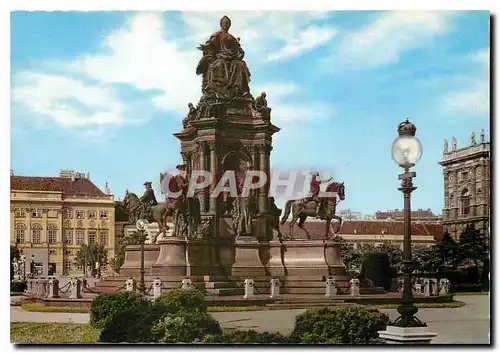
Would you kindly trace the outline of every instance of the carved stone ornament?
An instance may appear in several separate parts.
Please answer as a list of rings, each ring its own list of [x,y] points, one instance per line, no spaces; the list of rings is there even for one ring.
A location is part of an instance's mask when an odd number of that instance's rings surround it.
[[[66,220],[65,223],[65,227],[67,228],[71,228],[72,225],[71,220]]]
[[[83,221],[82,220],[78,220],[77,224],[77,228],[78,226],[79,228],[83,227]]]
[[[100,225],[101,228],[107,228],[107,224],[106,221],[102,221]]]
[[[95,222],[94,221],[90,221],[89,224],[89,228],[95,228],[96,226]]]

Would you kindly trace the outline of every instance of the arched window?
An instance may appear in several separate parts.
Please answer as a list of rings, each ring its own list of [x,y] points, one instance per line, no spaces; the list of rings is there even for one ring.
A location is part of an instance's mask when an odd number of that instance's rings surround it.
[[[467,189],[464,189],[461,194],[461,208],[460,208],[462,216],[463,215],[468,215],[469,213],[470,198],[469,193]]]
[[[26,226],[23,224],[17,224],[15,228],[15,231],[16,243],[21,243],[21,244],[25,242],[25,232]]]
[[[449,199],[449,205],[450,207],[454,207],[455,206],[454,195],[455,194],[451,193]]]
[[[41,244],[41,234],[42,228],[39,224],[36,224],[32,225],[32,243],[35,244]]]
[[[56,244],[57,240],[57,226],[53,225],[50,225],[49,224],[47,233],[48,241],[49,244]]]

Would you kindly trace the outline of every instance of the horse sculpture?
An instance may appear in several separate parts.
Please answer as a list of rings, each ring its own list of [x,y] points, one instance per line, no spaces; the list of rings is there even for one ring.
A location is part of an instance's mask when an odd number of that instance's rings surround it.
[[[342,219],[336,213],[337,198],[341,200],[345,200],[345,190],[344,183],[332,182],[327,185],[326,192],[336,192],[338,197],[328,197],[321,198],[322,204],[319,215],[322,220],[326,220],[326,224],[325,239],[330,239],[330,227],[332,219],[335,219],[339,221],[337,228],[334,232],[335,234],[341,229]],[[281,220],[281,225],[283,225],[292,211],[292,219],[289,225],[289,234],[292,235],[293,228],[298,219],[298,226],[305,231],[308,239],[311,239],[309,232],[303,227],[304,223],[308,216],[316,217],[316,202],[312,201],[305,203],[303,199],[297,199],[286,201],[284,214]]]
[[[129,217],[128,221],[124,224],[122,230],[123,235],[126,226],[132,225],[136,223],[140,216],[143,206],[138,196],[134,193],[130,193],[127,191],[124,198],[123,203],[124,208],[126,212]],[[149,223],[155,222],[159,224],[159,230],[152,238],[152,243],[156,243],[157,236],[162,233],[166,233],[169,229],[166,223],[167,216],[170,216],[169,211],[165,205],[157,205],[151,207],[151,213],[145,217]]]
[[[165,173],[160,175],[160,183],[162,187],[162,194],[166,194],[165,202],[165,206],[169,215],[171,216],[174,227],[173,235],[179,237],[192,237],[201,223],[200,206],[199,200],[197,196],[193,197],[188,197],[182,193],[182,187],[174,176]],[[169,178],[168,185],[168,191],[163,190],[163,181],[165,178]],[[178,193],[181,192],[181,195],[177,196],[169,196],[169,193]]]

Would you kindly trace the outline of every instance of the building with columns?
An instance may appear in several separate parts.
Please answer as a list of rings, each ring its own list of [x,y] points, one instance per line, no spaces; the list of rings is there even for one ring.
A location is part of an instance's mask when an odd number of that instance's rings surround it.
[[[108,249],[108,262],[114,255],[115,246],[114,197],[108,189],[108,194],[104,193],[90,181],[90,175],[66,170],[62,170],[59,177],[44,177],[16,176],[11,172],[10,210],[11,230],[10,240],[11,246],[16,246],[27,259],[26,273],[30,272],[30,263],[33,256],[37,272],[42,274],[69,275],[74,273],[81,274],[81,268],[76,266],[74,260],[76,255],[82,244],[100,243]]]
[[[443,166],[444,184],[444,194],[443,227],[457,240],[466,225],[471,223],[487,235],[489,235],[490,215],[490,143],[485,140],[485,135],[483,129],[478,142],[474,132],[471,136],[469,144],[461,148],[457,148],[457,140],[453,136],[451,150],[448,149],[448,143],[445,139],[443,159],[439,164]]]

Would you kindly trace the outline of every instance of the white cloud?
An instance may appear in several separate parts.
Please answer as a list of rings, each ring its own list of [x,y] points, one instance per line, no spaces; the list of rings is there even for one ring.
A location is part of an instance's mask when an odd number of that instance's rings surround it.
[[[327,62],[333,67],[345,69],[371,69],[397,62],[404,52],[427,45],[431,40],[445,32],[450,26],[450,21],[455,14],[451,12],[432,11],[396,11],[385,13],[376,17],[374,21],[359,30],[346,34],[339,45],[338,50]]]
[[[134,102],[118,98],[116,93],[121,89],[115,85],[127,85],[147,95],[141,97],[149,106],[179,114],[179,120],[187,111],[187,102],[196,103],[201,95],[201,78],[194,73],[201,54],[196,48],[196,44],[207,40],[209,35],[218,30],[221,12],[211,13],[182,12],[178,18],[188,27],[178,29],[178,23],[163,13],[141,12],[130,17],[124,25],[104,36],[97,52],[84,54],[71,61],[41,61],[44,72],[21,71],[14,74],[13,99],[45,118],[49,118],[65,128],[80,126],[117,125],[137,122],[137,117],[130,114]],[[232,19],[231,33],[241,38],[242,44],[247,53],[246,59],[251,70],[255,63],[265,64],[268,60],[266,53],[279,47],[273,58],[282,60],[312,49],[330,39],[336,33],[332,28],[315,26],[314,21],[322,19],[328,14],[321,12],[236,11],[227,13]],[[296,92],[298,88],[289,84],[266,87],[269,96],[276,98]],[[302,116],[287,108],[286,117]],[[277,109],[277,117],[282,109]]]
[[[17,83],[12,91],[12,100],[16,103],[20,103],[33,112],[39,114],[46,119],[50,119],[64,127],[77,127],[103,124],[112,125],[121,124],[123,120],[122,116],[123,108],[121,103],[115,96],[114,90],[106,86],[87,84],[82,81],[68,77],[54,74],[45,74],[33,72],[22,72],[15,77]]]
[[[479,64],[479,68],[475,70],[476,74],[469,77],[463,81],[463,85],[457,90],[445,93],[443,100],[444,110],[448,113],[460,115],[473,115],[488,116],[490,112],[490,62],[489,47],[472,54],[469,58],[472,63]]]
[[[289,41],[279,51],[269,54],[268,59],[273,61],[276,60],[280,60],[295,56],[326,43],[335,36],[338,32],[337,30],[329,27],[310,26],[303,31],[299,33],[297,38],[293,38]]]

